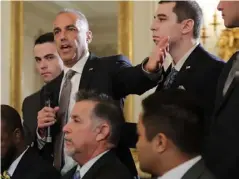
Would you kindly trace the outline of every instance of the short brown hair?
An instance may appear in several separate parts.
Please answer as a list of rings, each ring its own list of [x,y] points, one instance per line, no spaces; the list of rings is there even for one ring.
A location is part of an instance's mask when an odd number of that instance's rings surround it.
[[[175,7],[173,8],[173,12],[177,15],[178,21],[178,22],[182,22],[182,21],[187,19],[191,19],[194,21],[193,36],[196,39],[200,37],[200,32],[203,20],[203,13],[201,8],[197,2],[192,0],[182,1],[170,1],[162,0],[158,2],[158,4],[169,3],[175,3]]]

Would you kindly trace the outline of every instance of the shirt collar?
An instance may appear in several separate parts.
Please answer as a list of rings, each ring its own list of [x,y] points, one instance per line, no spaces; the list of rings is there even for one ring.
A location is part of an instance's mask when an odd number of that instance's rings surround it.
[[[12,178],[12,176],[20,161],[23,156],[28,149],[30,147],[27,147],[18,158],[16,158],[9,168],[7,172],[8,172],[8,173]]]
[[[90,160],[81,167],[79,166],[81,165],[78,165],[76,171],[80,171],[80,177],[83,178],[83,177],[87,172],[94,164],[96,161],[100,159],[103,155],[109,151],[109,150],[106,151],[98,155]]]
[[[64,73],[64,77],[66,73],[71,69],[77,73],[82,74],[83,69],[86,62],[89,56],[90,55],[88,51],[87,52],[82,58],[77,61],[77,62],[73,67],[69,68],[65,66],[63,67]]]
[[[185,162],[170,170],[163,175],[163,176],[157,178],[160,179],[181,179],[188,170],[200,160],[201,160],[202,157],[199,154],[199,156],[192,158],[192,159]]]
[[[167,58],[163,64],[163,66],[165,70],[165,72],[172,63],[172,67],[174,67],[177,71],[181,71],[180,70],[185,62],[188,58],[190,55],[195,49],[199,44],[199,42],[197,42],[186,52],[188,53],[185,53],[183,57],[179,60],[177,64],[174,64],[172,60],[173,60],[172,57],[168,59]]]

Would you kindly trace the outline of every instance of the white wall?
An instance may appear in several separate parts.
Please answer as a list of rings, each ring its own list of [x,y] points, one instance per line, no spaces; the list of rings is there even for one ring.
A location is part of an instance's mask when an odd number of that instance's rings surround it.
[[[52,31],[52,25],[51,16],[47,19],[40,15],[39,14],[39,13],[35,14],[27,9],[25,7],[24,16],[24,51],[23,66],[22,77],[23,75],[22,92],[22,101],[27,96],[35,92],[40,89],[43,84],[43,82],[36,70],[35,65],[35,60],[33,54],[34,40],[40,35],[39,33],[40,31],[47,32]],[[32,11],[34,11],[33,8]],[[37,9],[34,10],[37,11]]]
[[[11,6],[10,1],[1,1],[1,14],[5,15],[4,16],[4,18],[1,18],[1,63],[1,89],[0,87],[1,93],[1,104],[9,104],[10,102],[10,44],[11,20]]]
[[[152,50],[153,46],[152,36],[151,33],[150,28],[154,13],[157,6],[157,2],[153,1],[135,1],[134,4],[134,21],[133,28],[134,28],[133,32],[134,36],[132,37],[134,38],[133,43],[134,48],[133,49],[134,55],[133,53],[134,58],[133,61],[134,65],[141,63],[143,59],[149,56]],[[140,112],[141,108],[141,100],[147,96],[155,90],[156,89],[153,89],[149,91],[140,96],[134,96],[134,121],[137,122],[138,120],[138,116]]]

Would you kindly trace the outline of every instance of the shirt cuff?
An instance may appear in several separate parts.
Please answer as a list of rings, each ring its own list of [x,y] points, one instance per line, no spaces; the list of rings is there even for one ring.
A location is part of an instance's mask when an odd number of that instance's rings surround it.
[[[159,70],[154,73],[148,72],[145,68],[144,70],[144,65],[148,62],[149,58],[150,57],[148,57],[144,59],[142,63],[142,70],[145,75],[151,80],[153,81],[157,81],[157,83],[158,83],[162,82],[163,78],[163,68],[161,67],[160,66]]]
[[[37,136],[37,140],[38,148],[41,150],[43,148],[46,143],[46,137],[44,136],[45,137],[41,137],[41,135],[39,133],[39,128],[37,128],[36,132]]]

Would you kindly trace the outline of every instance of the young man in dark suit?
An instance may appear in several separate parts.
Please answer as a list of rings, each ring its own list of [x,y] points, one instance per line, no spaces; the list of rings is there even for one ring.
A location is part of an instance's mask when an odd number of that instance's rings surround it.
[[[186,91],[178,89],[167,89],[169,90],[164,90],[154,93],[142,101],[142,112],[140,115],[138,126],[138,132],[139,136],[137,146],[139,158],[140,168],[144,171],[152,174],[160,179],[215,179],[209,170],[205,167],[204,162],[201,156],[202,141],[203,137],[201,119],[204,116],[203,109],[198,103],[196,98]]]
[[[104,94],[92,93],[94,92],[79,91],[76,95],[76,102],[71,113],[71,120],[64,126],[63,131],[65,134],[64,141],[65,139],[65,152],[69,155],[77,162],[77,166],[72,169],[61,178],[65,179],[96,179],[132,179],[133,177],[126,166],[120,162],[120,161],[113,151],[120,139],[122,127],[124,123],[124,119],[122,111],[111,98]]]
[[[216,93],[216,103],[212,121],[211,130],[209,137],[206,143],[205,152],[205,159],[208,166],[211,171],[220,179],[239,178],[239,145],[238,141],[239,135],[239,54],[238,50],[230,59],[225,66],[220,76]],[[239,1],[221,1],[218,6],[218,10],[222,12],[222,16],[224,20],[224,23],[227,28],[234,28],[239,27],[239,15],[238,11],[239,7]]]
[[[56,132],[52,133],[53,138],[54,152],[52,153],[54,157],[54,166],[64,173],[74,166],[74,161],[65,154],[62,155],[63,142],[62,137],[63,137],[62,128],[69,119],[69,115],[75,102],[74,96],[77,91],[82,89],[89,90],[94,90],[100,93],[104,93],[112,97],[122,108],[125,97],[130,94],[141,94],[155,86],[160,72],[158,67],[162,60],[164,59],[166,50],[168,46],[168,38],[162,39],[158,45],[158,47],[164,50],[156,55],[157,58],[152,58],[139,65],[132,67],[128,59],[124,56],[118,55],[100,58],[89,52],[88,45],[92,39],[92,34],[89,28],[88,22],[86,18],[81,12],[71,9],[67,9],[60,12],[56,17],[54,24],[54,35],[58,51],[64,64],[64,72],[57,78],[48,84],[44,88],[52,94],[52,104],[51,108],[42,106],[42,110],[38,111],[38,133],[44,134],[37,139],[43,143],[39,148],[44,149],[45,144],[44,143],[45,132],[47,127],[57,128]],[[122,138],[117,148],[117,153],[120,159],[130,170],[133,175],[137,177],[137,171],[134,162],[127,144],[133,144],[130,146],[135,146],[136,140],[136,125],[127,123],[125,126],[127,130],[123,130],[123,132],[127,138]],[[42,104],[44,104],[44,98],[42,98]]]
[[[54,40],[54,34],[51,32],[40,35],[35,41],[34,48],[33,50],[35,58],[37,71],[41,76],[45,84],[49,83],[52,80],[58,76],[59,76],[63,69],[63,63],[57,51],[56,46]],[[23,117],[23,121],[24,131],[26,136],[26,140],[27,144],[31,145],[31,143],[35,141],[36,137],[37,118],[36,113],[41,109],[40,100],[41,94],[41,90],[40,90],[29,96],[24,99],[22,107]]]
[[[7,105],[1,105],[1,164],[1,169],[2,175],[7,175],[12,179],[45,179],[47,178],[56,179],[60,178],[60,173],[50,164],[42,159],[39,155],[35,148],[29,147],[25,144],[24,133],[22,125],[20,116],[17,111],[13,108]]]
[[[224,65],[224,63],[216,57],[207,52],[199,43],[200,34],[203,17],[202,10],[196,1],[165,1],[163,0],[158,3],[158,7],[155,14],[151,29],[154,42],[157,44],[159,39],[163,36],[169,36],[169,53],[173,60],[170,66],[163,66],[164,70],[162,81],[158,84],[157,91],[170,88],[179,88],[190,92],[197,96],[201,100],[205,107],[206,116],[209,117],[212,113],[214,105],[216,88],[219,75]],[[205,131],[209,126],[210,122],[206,118],[205,123]]]

